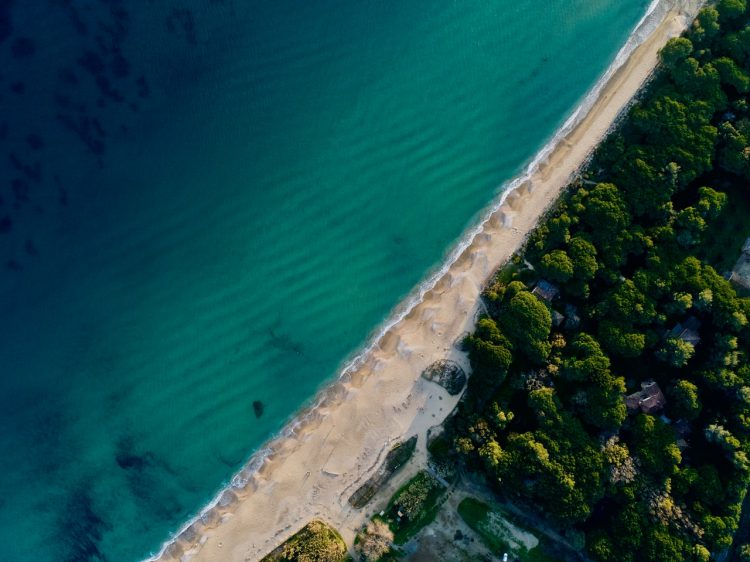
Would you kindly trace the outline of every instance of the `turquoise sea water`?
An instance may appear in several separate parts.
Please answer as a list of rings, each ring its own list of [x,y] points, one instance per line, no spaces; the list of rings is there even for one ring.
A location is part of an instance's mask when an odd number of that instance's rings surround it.
[[[0,2],[2,187],[0,213],[0,330],[0,559],[12,561],[137,560],[153,552],[194,513],[327,381],[409,291],[435,266],[480,211],[544,144],[606,68],[646,8],[648,0],[506,0],[463,2],[316,1],[58,2]]]

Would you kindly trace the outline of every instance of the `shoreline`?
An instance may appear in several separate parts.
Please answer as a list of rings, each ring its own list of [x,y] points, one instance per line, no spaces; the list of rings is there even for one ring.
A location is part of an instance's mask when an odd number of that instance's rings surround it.
[[[311,406],[295,417],[278,437],[263,447],[201,513],[189,522],[151,560],[258,560],[315,516],[323,519],[337,528],[349,543],[368,514],[347,504],[348,496],[375,470],[389,446],[414,434],[420,435],[418,450],[424,454],[426,430],[442,422],[458,401],[436,385],[420,379],[421,372],[434,361],[449,358],[467,368],[465,356],[453,347],[455,341],[474,326],[480,293],[487,279],[523,245],[528,235],[558,197],[651,75],[657,63],[657,52],[669,38],[681,33],[695,14],[677,1],[670,2],[655,0],[614,61],[571,116],[519,177],[512,181],[450,253],[444,265],[413,292],[372,337],[368,346],[344,366],[339,379],[320,392]]]

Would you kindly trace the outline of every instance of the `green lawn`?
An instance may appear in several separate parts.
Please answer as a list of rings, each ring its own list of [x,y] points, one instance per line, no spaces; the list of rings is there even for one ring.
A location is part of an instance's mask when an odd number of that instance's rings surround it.
[[[382,518],[388,523],[394,534],[394,544],[402,545],[433,521],[440,509],[446,488],[425,471],[420,471],[394,494],[389,503]],[[403,504],[409,501],[409,497],[414,497],[413,490],[429,488],[425,496],[418,496],[418,501],[410,503],[415,506],[413,517],[397,515],[399,511],[405,512]]]
[[[300,560],[313,560],[321,562],[347,562],[351,560],[348,554],[346,544],[336,529],[319,520],[313,520],[272,552],[263,558],[260,562],[294,562]]]
[[[545,552],[545,538],[522,525],[499,506],[490,506],[478,500],[469,497],[464,499],[458,506],[458,513],[467,525],[479,535],[487,547],[498,556],[508,553],[511,559],[517,558],[523,562],[557,562],[557,559],[550,556]]]

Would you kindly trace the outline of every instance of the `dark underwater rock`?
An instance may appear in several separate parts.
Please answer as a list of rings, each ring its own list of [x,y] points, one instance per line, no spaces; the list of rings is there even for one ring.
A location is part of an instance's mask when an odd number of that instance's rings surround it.
[[[43,138],[38,134],[32,133],[27,136],[26,141],[30,148],[35,151],[43,148],[44,144]]]
[[[147,464],[145,459],[137,455],[124,453],[118,453],[116,457],[116,461],[119,467],[125,470],[142,470]]]
[[[270,339],[270,345],[280,350],[302,356],[304,353],[303,347],[301,343],[294,340],[289,336],[283,333],[276,333],[275,329],[269,329]]]
[[[14,200],[19,203],[28,201],[29,197],[29,189],[30,187],[27,181],[17,178],[11,181],[11,188],[14,196]]]
[[[29,256],[34,257],[38,257],[38,251],[32,239],[27,239],[24,246],[26,252]]]
[[[141,75],[137,80],[136,83],[138,96],[142,98],[147,98],[150,94],[150,90],[146,80],[145,76]]]
[[[11,51],[14,58],[19,59],[30,57],[36,53],[36,45],[33,40],[27,37],[18,37],[11,43]]]
[[[105,532],[111,527],[94,508],[92,499],[84,484],[69,496],[65,509],[57,526],[60,530],[59,543],[63,548],[60,559],[66,561],[82,561],[107,560],[100,549],[100,544]]]
[[[128,76],[130,72],[130,64],[125,58],[119,50],[116,50],[112,56],[111,66],[112,72],[116,78],[124,78]]]
[[[183,8],[174,8],[166,20],[166,27],[169,32],[174,34],[183,36],[188,43],[192,45],[197,45],[197,36],[194,17],[190,10]]]
[[[0,43],[4,42],[12,33],[13,29],[11,15],[12,0],[0,0]]]
[[[79,82],[78,76],[75,73],[71,68],[63,68],[58,72],[58,77],[59,81],[66,85],[73,86],[78,84]]]

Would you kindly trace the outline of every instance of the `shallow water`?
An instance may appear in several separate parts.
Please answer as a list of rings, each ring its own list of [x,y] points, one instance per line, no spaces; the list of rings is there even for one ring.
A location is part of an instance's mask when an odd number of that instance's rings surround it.
[[[2,144],[0,224],[0,366],[0,560],[135,560],[148,555],[216,492],[248,457],[325,383],[399,302],[440,260],[466,227],[566,118],[611,60],[645,10],[648,1],[582,0],[511,0],[455,3],[322,0],[317,2],[202,0],[158,2],[17,1],[6,10],[0,2],[0,140]],[[263,402],[262,416],[256,416],[253,401]]]

